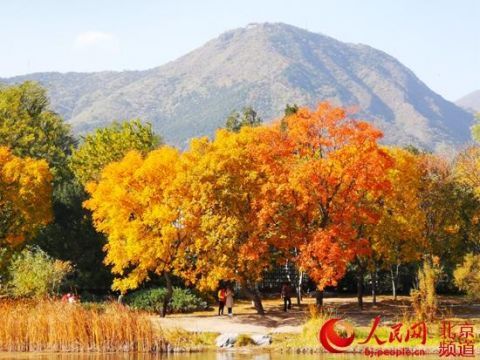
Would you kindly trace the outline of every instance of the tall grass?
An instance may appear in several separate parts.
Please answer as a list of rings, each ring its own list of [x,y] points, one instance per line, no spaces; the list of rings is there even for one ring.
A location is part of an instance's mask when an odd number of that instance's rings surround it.
[[[83,352],[160,352],[165,351],[167,347],[160,331],[155,330],[147,314],[129,310],[114,303],[108,304],[104,307],[86,308],[81,305],[50,301],[33,302],[29,301],[8,301],[0,301],[0,351],[16,351]]]
[[[327,320],[337,317],[336,310],[324,308],[320,309],[315,305],[309,305],[308,310],[308,314],[305,319],[301,333],[297,334],[279,334],[274,337],[274,342],[279,348],[291,350],[295,350],[307,348],[312,349],[320,348],[318,337],[319,330]]]

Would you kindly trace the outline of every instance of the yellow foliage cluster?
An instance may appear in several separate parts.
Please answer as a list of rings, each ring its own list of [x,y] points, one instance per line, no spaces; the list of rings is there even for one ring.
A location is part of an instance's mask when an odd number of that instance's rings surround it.
[[[281,123],[277,122],[271,126],[243,127],[237,132],[219,130],[211,141],[206,138],[194,139],[189,149],[181,154],[167,145],[144,156],[136,152],[129,153],[120,161],[111,164],[104,169],[98,183],[91,183],[86,187],[91,196],[84,206],[92,211],[95,227],[108,236],[106,261],[119,276],[113,287],[123,292],[135,288],[153,272],[159,274],[173,272],[201,288],[215,288],[220,280],[234,280],[251,289],[267,268],[293,255],[292,249],[299,249],[294,260],[323,286],[333,283],[345,273],[348,262],[366,244],[357,231],[358,224],[377,222],[378,217],[367,204],[382,195],[390,186],[385,174],[392,165],[391,156],[376,144],[382,133],[366,123],[350,120],[344,110],[322,102],[315,110],[302,109]]]
[[[23,242],[27,236],[32,234],[38,227],[46,224],[51,221],[52,217],[51,209],[52,177],[46,160],[36,160],[29,158],[21,158],[13,155],[7,147],[0,147],[0,209],[2,220],[2,224],[0,228],[0,246],[14,246]]]
[[[448,250],[447,241],[458,247],[475,218],[474,214],[460,212],[465,199],[459,196],[448,163],[436,156],[399,148],[378,146],[382,133],[367,122],[352,120],[344,109],[322,103],[314,110],[303,108],[268,126],[243,126],[234,131],[218,130],[214,139],[200,138],[192,140],[189,149],[182,153],[166,145],[145,155],[134,150],[119,161],[111,163],[102,172],[98,181],[86,186],[91,198],[84,205],[92,211],[95,228],[108,236],[106,261],[118,276],[113,288],[124,292],[136,288],[152,274],[172,273],[201,288],[215,288],[220,280],[236,281],[246,288],[252,288],[266,270],[276,264],[292,261],[315,281],[320,289],[337,283],[344,275],[349,264],[361,257],[378,267],[388,268],[419,259],[422,254],[439,255]]]
[[[92,195],[84,205],[93,212],[93,220],[97,230],[108,234],[108,243],[106,247],[106,263],[113,265],[112,271],[122,277],[115,279],[113,287],[123,292],[135,288],[147,278],[150,271],[160,274],[172,271],[173,261],[179,258],[177,254],[182,244],[183,231],[179,223],[180,211],[173,198],[172,187],[177,175],[176,169],[179,164],[179,152],[171,147],[163,147],[153,151],[145,158],[137,151],[129,152],[121,161],[112,163],[105,168],[102,174],[102,182],[88,184],[87,189]]]

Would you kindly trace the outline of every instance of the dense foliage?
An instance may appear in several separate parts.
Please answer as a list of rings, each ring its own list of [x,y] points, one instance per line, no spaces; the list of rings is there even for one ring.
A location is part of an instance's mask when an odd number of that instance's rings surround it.
[[[67,275],[72,271],[72,267],[70,263],[54,259],[40,249],[30,248],[25,248],[23,251],[15,255],[10,265],[9,273],[11,274],[11,278],[8,284],[10,290],[15,297],[25,297],[44,298],[48,296],[57,294]]]
[[[167,288],[153,288],[151,289],[145,289],[136,291],[126,296],[126,303],[136,309],[160,313],[162,312],[165,298],[167,294]],[[168,305],[171,312],[176,313],[185,313],[207,309],[207,303],[188,289],[184,289],[176,287],[173,288],[173,294]]]
[[[470,298],[476,300],[480,300],[480,255],[478,254],[469,253],[465,257],[462,263],[455,269],[454,274],[455,282],[459,289],[465,291]]]
[[[0,146],[0,247],[14,247],[24,242],[27,237],[31,236],[42,226],[51,221],[51,195],[52,189],[51,185],[52,177],[47,162],[43,160],[37,160],[30,158],[23,158],[13,155],[9,148]]]
[[[120,123],[114,122],[108,127],[97,129],[91,134],[86,135],[82,140],[81,145],[73,153],[70,159],[70,166],[78,181],[85,186],[89,181],[97,181],[102,169],[111,162],[120,160],[129,150],[137,150],[145,154],[157,147],[161,142],[160,137],[154,134],[150,124],[143,125],[138,119]]]
[[[49,101],[45,89],[33,82],[26,82],[17,86],[0,87],[0,145],[9,147],[15,155],[46,160],[50,166],[55,178],[59,179],[64,176],[67,168],[67,159],[75,142],[70,133],[70,127],[56,114],[49,107]]]
[[[0,271],[10,262],[8,274],[0,272],[1,281],[9,277],[28,290],[15,292],[19,296],[42,296],[58,286],[44,284],[44,274],[59,264],[72,264],[71,280],[76,289],[106,291],[110,288],[125,294],[153,278],[162,278],[166,288],[140,291],[128,296],[132,306],[164,313],[169,306],[175,311],[187,311],[204,305],[193,293],[173,287],[172,278],[203,291],[213,290],[222,282],[237,283],[252,300],[258,312],[263,312],[259,287],[267,272],[286,264],[307,275],[320,294],[325,288],[338,286],[340,281],[356,284],[360,306],[367,278],[376,292],[378,273],[387,274],[390,289],[396,296],[402,271],[418,282],[412,296],[420,317],[430,319],[435,310],[436,268],[442,269],[443,288],[449,291],[459,289],[473,295],[478,292],[479,280],[476,274],[480,249],[480,149],[473,145],[451,160],[415,149],[379,145],[382,133],[369,123],[351,118],[345,109],[321,102],[315,109],[287,105],[284,118],[264,126],[254,110],[249,107],[228,117],[225,129],[219,129],[213,138],[194,138],[184,152],[163,144],[149,125],[136,120],[115,124],[86,135],[78,148],[60,118],[49,110],[44,90],[32,82],[0,89],[0,145],[0,193]],[[17,254],[28,239],[43,250]],[[26,276],[29,261],[35,276]]]

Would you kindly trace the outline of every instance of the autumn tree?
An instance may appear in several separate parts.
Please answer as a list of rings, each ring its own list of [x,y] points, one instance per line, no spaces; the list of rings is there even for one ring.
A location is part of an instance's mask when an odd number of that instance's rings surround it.
[[[167,296],[165,297],[162,315],[164,315],[173,292],[171,274],[175,271],[177,262],[184,262],[183,249],[185,234],[180,221],[181,215],[174,189],[174,185],[179,164],[179,152],[171,147],[162,147],[151,152],[145,158],[139,151],[131,151],[120,161],[109,164],[101,173],[98,183],[92,181],[86,186],[91,198],[85,202],[85,207],[91,211],[95,228],[107,236],[105,263],[112,266],[113,273],[117,276],[113,283],[113,289],[124,293],[129,290],[135,289],[153,273],[164,277],[167,285]]]
[[[420,269],[428,269],[437,268],[436,275],[430,277],[431,281],[437,281],[442,270],[442,276],[451,276],[455,266],[469,250],[478,237],[478,218],[479,204],[472,191],[467,187],[458,182],[452,169],[451,162],[437,155],[429,154],[420,154],[420,163],[422,174],[420,180],[419,203],[420,210],[423,212],[422,235],[417,245],[422,255]],[[429,303],[434,303],[436,282],[428,291]],[[420,299],[420,303],[425,302]]]
[[[56,258],[71,261],[75,266],[75,278],[81,280],[75,283],[83,288],[98,288],[104,285],[98,285],[110,281],[108,277],[110,273],[102,265],[102,236],[95,232],[85,210],[83,210],[81,204],[84,199],[84,190],[77,183],[68,166],[68,158],[76,142],[71,133],[70,127],[60,117],[51,110],[45,89],[33,82],[26,82],[19,85],[0,87],[0,144],[8,146],[14,155],[46,160],[54,177],[52,202],[53,212],[53,220],[47,226],[39,228],[31,242]]]
[[[0,145],[9,147],[14,155],[25,157],[29,157],[37,159],[45,159],[48,163],[57,183],[65,176],[67,158],[75,142],[70,132],[70,127],[62,121],[60,117],[49,108],[49,101],[45,89],[34,82],[25,82],[19,85],[0,87]]]
[[[462,262],[456,268],[454,272],[455,283],[460,290],[465,291],[468,297],[473,300],[477,300],[480,299],[480,254],[468,253],[464,258]]]
[[[314,111],[301,107],[296,113],[286,117],[265,134],[264,148],[258,157],[265,164],[269,164],[269,186],[262,190],[271,198],[266,198],[270,205],[263,207],[261,214],[264,224],[280,249],[284,249],[285,256],[293,255],[298,266],[306,271],[317,284],[319,291],[326,286],[335,285],[344,275],[348,266],[358,254],[368,252],[368,242],[364,235],[364,227],[378,221],[379,215],[371,206],[390,186],[385,174],[392,165],[392,160],[388,153],[377,145],[377,140],[382,136],[381,132],[365,122],[352,120],[343,109],[333,107],[327,103],[321,103]]]
[[[480,142],[480,113],[476,113],[475,117],[476,121],[476,123],[471,127],[471,131],[472,137],[475,141]]]
[[[390,191],[386,192],[380,202],[376,205],[380,214],[379,221],[368,228],[367,233],[372,251],[367,259],[372,271],[372,287],[375,294],[376,274],[379,269],[389,270],[391,275],[392,291],[396,300],[399,277],[399,269],[401,265],[419,260],[426,242],[423,236],[423,225],[425,221],[425,214],[420,208],[420,195],[422,175],[423,175],[419,156],[407,150],[393,147],[386,149],[394,161],[393,167],[386,172],[391,185]]]
[[[70,160],[70,167],[78,180],[81,184],[86,185],[89,181],[98,180],[101,171],[107,164],[122,159],[125,154],[133,149],[145,154],[158,147],[162,142],[161,138],[153,132],[151,124],[143,124],[140,120],[136,119],[135,120],[127,121],[121,123],[115,122],[108,127],[96,129],[92,134],[89,134],[82,138],[82,142],[78,148],[73,153]]]
[[[52,177],[47,163],[43,160],[36,160],[29,158],[22,158],[15,156],[7,147],[0,147],[0,209],[1,213],[0,238],[0,246],[15,246],[23,242],[28,237],[35,233],[38,228],[48,223],[51,219],[51,195],[52,189],[51,185]]]
[[[258,223],[260,209],[263,197],[262,187],[268,180],[257,155],[256,148],[259,143],[263,128],[255,127],[243,127],[237,132],[219,130],[212,142],[205,138],[193,140],[190,148],[183,156],[184,171],[181,179],[183,198],[183,222],[192,239],[185,255],[188,261],[183,271],[184,278],[201,288],[210,289],[217,287],[219,281],[237,282],[252,300],[258,313],[263,315],[264,311],[257,285],[263,274],[273,263],[267,235]]]
[[[428,257],[436,256],[453,266],[461,260],[470,243],[478,236],[477,228],[479,204],[468,187],[462,186],[456,179],[455,174],[449,161],[436,155],[424,154],[421,159],[422,165],[421,190],[419,194],[420,202],[420,207],[424,214],[423,230],[425,242],[424,254]]]
[[[454,167],[454,174],[455,178],[459,183],[472,189],[477,197],[480,197],[480,146],[471,146],[459,153],[455,160]]]

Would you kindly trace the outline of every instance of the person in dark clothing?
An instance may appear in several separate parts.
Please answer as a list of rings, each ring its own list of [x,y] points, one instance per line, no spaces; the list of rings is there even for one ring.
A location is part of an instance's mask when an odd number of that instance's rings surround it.
[[[282,285],[281,292],[281,298],[283,299],[284,303],[284,311],[287,312],[287,309],[290,310],[292,306],[291,298],[292,294],[292,290],[290,285],[288,282],[284,282]]]

